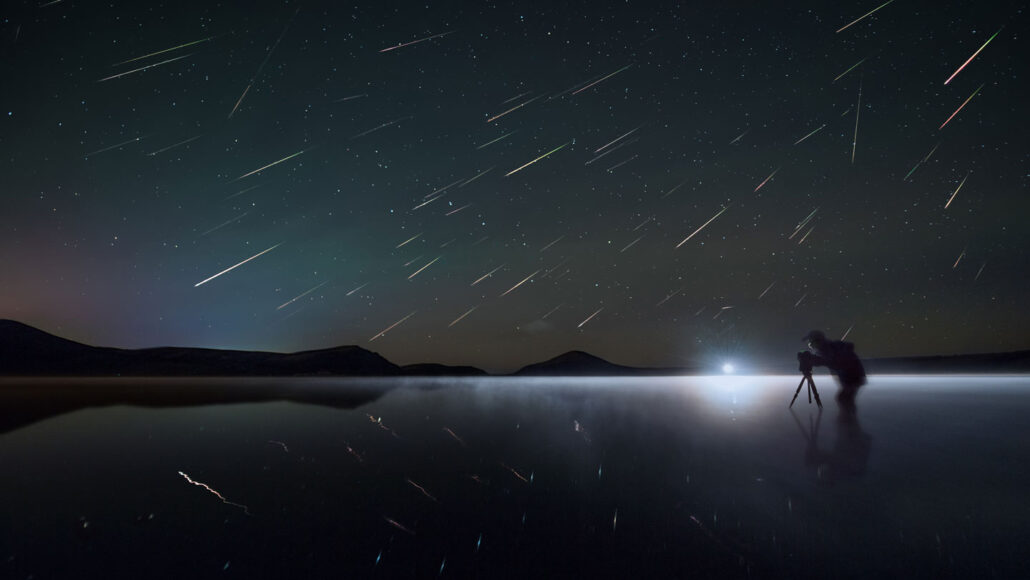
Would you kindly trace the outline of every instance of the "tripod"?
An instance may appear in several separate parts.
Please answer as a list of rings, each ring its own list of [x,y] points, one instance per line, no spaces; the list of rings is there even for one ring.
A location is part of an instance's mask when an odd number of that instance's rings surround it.
[[[804,373],[795,393],[790,403],[789,408],[791,408],[796,400],[803,386],[807,380],[808,388],[808,394],[809,404],[811,404],[813,395],[818,406],[821,410],[822,404],[817,389],[810,373]]]

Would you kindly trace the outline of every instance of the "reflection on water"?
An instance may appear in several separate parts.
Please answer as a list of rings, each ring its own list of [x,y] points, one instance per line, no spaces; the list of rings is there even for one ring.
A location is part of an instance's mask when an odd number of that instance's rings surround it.
[[[734,377],[627,379],[468,379],[369,386],[325,379],[302,379],[274,386],[289,402],[278,402],[270,385],[246,380],[219,390],[215,401],[200,385],[183,380],[156,387],[156,403],[138,395],[153,385],[137,380],[108,383],[104,396],[91,398],[97,383],[66,382],[58,389],[0,388],[0,408],[20,417],[0,439],[0,495],[6,501],[0,522],[0,577],[284,577],[288,576],[623,577],[1027,577],[1024,542],[1030,532],[1025,444],[1030,440],[1030,379],[993,377],[871,378],[852,413],[833,402],[831,378],[819,378],[825,410],[800,400],[788,410],[797,377]],[[223,403],[173,408],[179,391],[184,404]]]

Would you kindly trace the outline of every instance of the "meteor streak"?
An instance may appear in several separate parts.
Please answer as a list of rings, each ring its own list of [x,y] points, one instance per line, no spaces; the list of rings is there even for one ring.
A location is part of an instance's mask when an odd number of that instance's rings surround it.
[[[513,134],[518,131],[511,131],[499,137],[476,147],[477,151],[478,150],[482,149],[492,144],[502,140]]]
[[[854,324],[853,326],[852,324],[842,336],[839,340],[843,341],[849,334],[853,328]]]
[[[504,267],[507,264],[502,264],[495,268],[486,274],[482,276],[472,283],[470,286],[474,286],[486,278],[491,276],[500,269]]]
[[[401,243],[396,246],[395,245],[395,249],[398,249],[411,242],[423,235],[423,233],[421,232]]]
[[[398,44],[385,48],[377,52],[383,53],[430,40],[448,35],[456,31],[452,30],[416,40]]]
[[[969,103],[972,98],[976,96],[979,92],[986,84],[981,84],[951,115],[947,119],[939,128],[939,130],[943,129],[962,109]]]
[[[662,199],[670,195],[684,185],[689,181],[689,178],[684,180],[675,186],[667,192],[661,196],[661,200]]]
[[[955,269],[961,260],[965,255],[967,250],[963,249],[956,260],[951,269]]]
[[[893,0],[888,0],[888,1],[848,24],[837,30],[836,32],[839,33],[851,26],[871,15],[886,6],[893,2]]]
[[[241,219],[250,212],[244,212],[244,213],[236,217],[226,221],[200,234],[198,237],[202,237],[219,229],[226,226],[231,224]]]
[[[971,173],[970,171],[962,180],[944,207],[946,210],[968,178]]]
[[[505,177],[509,176],[539,161],[545,158],[569,145],[572,142],[570,141],[546,153],[523,165],[505,174]]]
[[[264,67],[270,59],[275,50],[288,30],[294,19],[299,12],[301,6],[298,6],[294,13],[287,22],[282,31],[276,40],[261,63],[245,89],[231,111],[227,118],[231,119],[239,107],[252,86],[259,79]]]
[[[978,55],[1001,31],[1003,29],[1000,29],[995,33],[971,56],[943,83],[946,85]]]
[[[279,160],[275,161],[255,170],[251,171],[236,178],[232,182],[238,181],[267,169],[301,155],[312,149],[308,148],[287,156]]]
[[[610,74],[603,77],[589,84],[584,87],[572,92],[571,94],[575,95],[592,87],[626,70],[632,66],[634,66],[631,64],[623,67]]]
[[[521,93],[502,102],[501,104],[506,104],[510,102],[518,99],[529,94],[534,91],[526,91],[522,93]]]
[[[857,147],[857,135],[860,111],[861,105],[862,83],[862,79],[860,76],[860,85],[859,89],[857,105],[856,110],[856,116],[854,132],[853,139],[853,147],[851,159],[851,163],[854,163],[856,147]]]
[[[681,292],[683,289],[682,287],[669,294],[656,304],[656,307],[660,306]]]
[[[760,189],[778,172],[780,168],[778,166],[778,168],[774,170],[771,174],[756,187],[753,192],[757,192]]]
[[[646,234],[645,234],[638,237],[620,250],[620,253],[623,253],[643,238]]]
[[[799,144],[816,133],[818,132],[826,126],[825,124],[824,124],[819,127],[798,140],[794,143],[794,145],[798,145]]]
[[[333,102],[335,103],[347,101],[363,97],[367,97],[369,93],[365,93],[359,94],[349,96],[334,100]]]
[[[141,67],[132,70],[102,78],[95,82],[99,83],[118,78],[165,64],[180,60],[191,56],[193,53],[183,55]]]
[[[458,187],[461,188],[475,180],[484,175],[497,166],[493,166],[489,168],[480,172],[476,175],[469,179],[461,183]]]
[[[523,284],[531,279],[535,275],[540,272],[539,268],[538,270],[532,273],[521,281],[500,295],[499,297],[503,297],[516,289]]]
[[[759,300],[763,298],[766,293],[775,285],[776,281],[773,281],[759,296],[758,298]]]
[[[162,50],[116,63],[110,66],[118,66],[145,59],[154,56],[209,41],[217,37],[218,36],[209,36],[209,37],[193,41],[173,47]]]
[[[169,150],[189,143],[199,138],[204,135],[202,134],[174,144],[147,154],[146,155],[150,156],[154,156],[158,154]]]
[[[416,276],[437,261],[443,256],[441,255],[426,264],[408,277],[408,280],[410,280]]]
[[[560,241],[566,236],[562,235],[557,238],[540,249],[539,252],[541,253],[548,249]]]
[[[619,141],[635,132],[644,125],[640,125],[635,128],[629,131],[606,144],[599,148],[594,151],[595,154]]]
[[[726,206],[696,230],[679,243],[675,248],[678,248],[688,241],[708,225],[718,217],[730,207]]]
[[[638,157],[638,154],[634,154],[634,155],[627,159],[620,162],[613,166],[608,168],[606,171],[610,173],[616,169],[628,163]]]
[[[257,188],[261,186],[260,184],[251,186],[244,189],[223,199],[224,202],[228,200],[236,197]]]
[[[472,204],[470,203],[457,208],[445,213],[445,216],[449,216],[457,213],[471,206]]]
[[[230,271],[250,261],[255,259],[268,252],[282,245],[281,243],[275,245],[228,268],[218,273],[195,284],[196,288]]]
[[[349,296],[360,290],[369,284],[365,283],[355,288],[348,292],[345,296]]]
[[[628,141],[626,141],[600,154],[588,161],[583,164],[585,165],[589,165],[609,154],[619,149],[624,146],[632,144],[638,141],[640,138],[635,138]]]
[[[748,133],[750,129],[747,129],[742,133],[738,136],[729,142],[729,144],[733,144],[737,142],[742,138]]]
[[[868,57],[865,57],[836,77],[832,82],[835,82],[841,78],[846,75],[860,65],[868,59]]]
[[[103,148],[99,150],[88,153],[84,156],[85,158],[115,149],[119,148],[131,143],[140,141],[144,137],[137,137],[108,147]]]
[[[486,120],[487,124],[514,111],[542,97],[542,95],[539,95],[505,111],[490,118]]]
[[[373,128],[360,133],[353,136],[349,139],[355,139],[367,135],[371,133],[405,120],[413,118],[412,114],[382,124]]]
[[[249,508],[245,505],[227,500],[223,495],[206,484],[191,479],[188,475],[181,471],[178,471],[178,474],[187,480],[191,484],[201,487],[205,489],[216,496],[225,504],[241,508],[247,516],[253,515],[249,512]]]
[[[413,312],[404,317],[383,330],[371,338],[368,342],[371,342],[384,335],[388,332],[414,315],[418,311],[413,311]]]
[[[325,281],[320,284],[308,290],[277,307],[277,310],[279,310],[307,295],[328,283],[328,281]]]
[[[577,327],[577,329],[582,327],[599,313],[603,310],[603,307],[597,310],[580,323]]]

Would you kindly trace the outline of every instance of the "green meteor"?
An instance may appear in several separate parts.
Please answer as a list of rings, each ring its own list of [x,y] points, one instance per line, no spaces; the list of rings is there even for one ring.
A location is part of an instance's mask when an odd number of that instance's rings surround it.
[[[216,38],[216,36],[211,36],[203,39],[193,41],[170,48],[169,48],[127,60],[116,63],[110,66],[117,66],[145,59],[154,56],[202,43]]]

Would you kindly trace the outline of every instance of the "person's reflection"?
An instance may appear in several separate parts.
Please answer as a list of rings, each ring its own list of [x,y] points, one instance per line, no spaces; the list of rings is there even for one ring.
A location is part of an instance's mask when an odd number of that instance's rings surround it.
[[[822,416],[822,408],[814,418],[809,414],[809,424],[807,432],[795,411],[791,408],[791,413],[806,442],[804,459],[807,466],[815,469],[817,478],[821,483],[832,484],[840,481],[857,480],[864,476],[871,451],[871,436],[862,429],[858,418],[857,409],[854,405],[840,405],[835,424],[835,439],[831,448],[821,448],[818,440]]]

